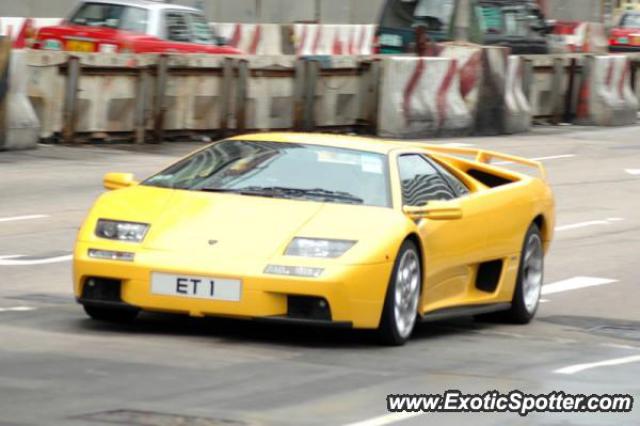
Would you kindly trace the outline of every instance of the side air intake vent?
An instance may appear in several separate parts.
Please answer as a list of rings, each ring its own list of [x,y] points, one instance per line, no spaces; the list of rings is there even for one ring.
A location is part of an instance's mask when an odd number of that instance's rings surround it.
[[[503,266],[503,261],[501,260],[487,262],[479,265],[476,280],[476,287],[480,290],[485,292],[492,293],[496,290],[502,274]]]

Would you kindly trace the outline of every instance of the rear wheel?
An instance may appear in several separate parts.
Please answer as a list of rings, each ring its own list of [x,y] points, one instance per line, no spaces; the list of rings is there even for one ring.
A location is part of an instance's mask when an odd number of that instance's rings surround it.
[[[510,322],[518,324],[527,324],[533,319],[538,309],[539,305],[543,282],[544,270],[544,254],[542,238],[539,228],[536,224],[532,224],[526,235],[523,247],[518,276],[514,293],[511,309],[505,313],[505,318]]]
[[[411,241],[405,241],[402,245],[396,260],[387,292],[380,326],[378,332],[382,343],[394,346],[404,345],[410,337],[416,324],[422,279],[419,253],[415,244]]]
[[[124,324],[133,322],[139,314],[137,310],[110,308],[82,305],[85,311],[89,317],[95,320],[107,322]]]

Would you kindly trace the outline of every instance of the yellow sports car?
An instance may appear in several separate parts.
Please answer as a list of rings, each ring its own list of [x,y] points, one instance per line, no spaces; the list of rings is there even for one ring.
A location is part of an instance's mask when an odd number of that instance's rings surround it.
[[[217,316],[375,329],[385,343],[399,345],[408,340],[418,320],[436,320],[454,316],[499,313],[514,323],[528,323],[537,312],[543,279],[543,260],[554,230],[554,199],[539,163],[516,157],[479,150],[321,134],[271,133],[239,136],[213,143],[141,182],[136,182],[131,174],[109,174],[105,176],[106,193],[95,203],[79,233],[74,255],[74,286],[77,299],[92,318],[111,321],[133,320],[140,311],[175,313],[198,317]],[[519,166],[534,168],[534,177],[517,171]],[[508,169],[490,164],[494,158],[513,166]]]

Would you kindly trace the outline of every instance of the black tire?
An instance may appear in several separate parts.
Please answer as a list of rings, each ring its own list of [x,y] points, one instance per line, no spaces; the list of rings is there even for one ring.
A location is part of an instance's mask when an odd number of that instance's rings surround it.
[[[415,244],[411,241],[407,240],[402,245],[397,255],[385,298],[385,301],[380,325],[378,329],[378,336],[381,343],[390,346],[403,346],[410,338],[418,318],[418,309],[422,283],[422,272],[420,264],[420,254]],[[416,307],[415,312],[415,320],[411,326],[408,333],[401,331],[395,314],[396,302],[396,290],[398,283],[398,272],[402,260],[405,256],[414,257],[417,261],[418,286]],[[410,298],[413,300],[413,293]]]
[[[527,273],[525,263],[525,254],[527,247],[532,241],[532,239],[537,240],[542,251],[542,236],[538,226],[534,223],[529,228],[524,239],[517,280],[515,289],[512,301],[512,305],[509,311],[504,312],[504,318],[507,322],[515,324],[529,324],[535,316],[538,308],[540,295],[538,293],[538,299],[534,309],[527,308],[525,300],[524,291],[525,286],[524,281]],[[540,272],[543,276],[544,266],[544,255],[542,252],[541,257],[541,270]],[[542,287],[542,283],[540,283],[540,288]]]
[[[120,324],[127,324],[132,322],[137,318],[139,311],[132,309],[123,309],[102,307],[83,305],[83,307],[87,315],[94,320]]]

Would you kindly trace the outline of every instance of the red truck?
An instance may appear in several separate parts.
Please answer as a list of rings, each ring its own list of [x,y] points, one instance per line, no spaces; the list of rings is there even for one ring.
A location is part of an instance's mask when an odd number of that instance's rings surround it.
[[[223,44],[214,36],[204,15],[197,9],[151,0],[82,0],[69,17],[59,25],[40,28],[31,47],[36,49],[112,53],[196,53],[219,54],[242,54],[239,50]]]

